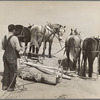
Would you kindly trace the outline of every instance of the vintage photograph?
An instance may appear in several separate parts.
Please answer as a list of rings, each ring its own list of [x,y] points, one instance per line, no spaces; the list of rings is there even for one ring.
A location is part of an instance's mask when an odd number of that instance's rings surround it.
[[[0,1],[0,99],[100,99],[100,1]]]

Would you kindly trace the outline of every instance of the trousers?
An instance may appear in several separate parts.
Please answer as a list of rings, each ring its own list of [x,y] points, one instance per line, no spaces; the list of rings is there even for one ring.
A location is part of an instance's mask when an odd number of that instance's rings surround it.
[[[4,68],[3,78],[2,85],[7,87],[15,89],[14,88],[16,83],[16,79],[17,67],[17,55],[15,50],[12,46],[10,42],[10,39],[13,37],[11,36],[7,39],[5,36],[5,51],[3,56]]]

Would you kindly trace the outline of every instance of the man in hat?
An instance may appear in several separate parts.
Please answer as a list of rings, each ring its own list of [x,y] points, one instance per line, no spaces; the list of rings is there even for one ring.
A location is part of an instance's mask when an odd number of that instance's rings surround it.
[[[12,24],[11,23],[8,27],[8,34],[4,36],[3,40],[2,41],[2,48],[4,51],[3,59],[4,65],[4,71],[2,83],[2,90],[13,91],[15,87],[16,82],[17,68],[17,55],[16,50],[18,53],[21,49],[19,42],[17,37],[13,35],[13,34],[15,30],[15,26]]]

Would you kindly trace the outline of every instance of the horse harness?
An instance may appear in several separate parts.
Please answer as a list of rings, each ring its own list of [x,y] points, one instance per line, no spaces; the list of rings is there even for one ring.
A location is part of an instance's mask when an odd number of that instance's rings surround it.
[[[22,26],[21,36],[24,37],[23,30],[24,32],[24,26]]]
[[[54,37],[55,35],[56,37],[56,33],[58,33],[59,36],[59,32],[57,32],[51,30],[46,26],[45,27],[46,29],[51,32],[51,33],[48,38],[50,38],[53,34],[53,39]],[[50,27],[50,26],[49,25],[49,27]]]

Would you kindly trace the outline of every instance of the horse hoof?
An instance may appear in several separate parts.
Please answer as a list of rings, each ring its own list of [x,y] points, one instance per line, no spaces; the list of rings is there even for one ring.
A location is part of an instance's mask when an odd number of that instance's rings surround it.
[[[86,77],[86,74],[81,75],[84,77]]]
[[[28,58],[31,58],[31,53],[28,53]]]
[[[51,54],[50,56],[49,54],[49,58],[52,58]]]
[[[91,78],[92,76],[93,75],[89,75],[87,76]]]
[[[42,55],[43,59],[45,56],[43,53]]]

